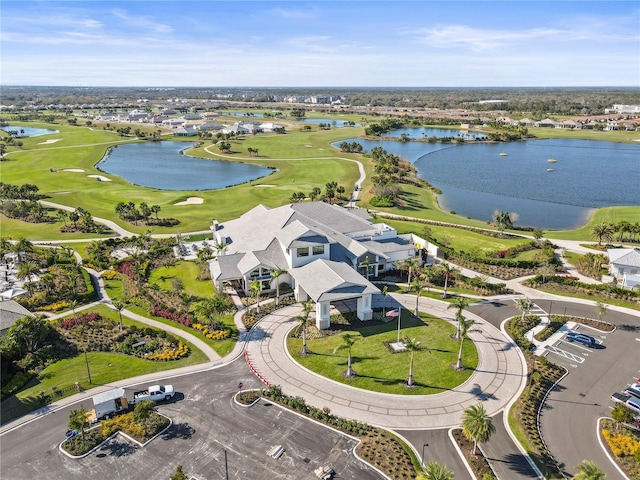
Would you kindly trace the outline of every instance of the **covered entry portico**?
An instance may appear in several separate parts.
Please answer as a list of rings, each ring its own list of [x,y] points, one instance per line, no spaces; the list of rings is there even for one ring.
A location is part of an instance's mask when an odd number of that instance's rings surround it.
[[[330,318],[331,302],[356,299],[357,303],[357,317],[362,321],[371,320],[373,315],[372,304],[372,295],[380,293],[379,289],[346,264],[327,260],[317,260],[304,266],[292,269],[290,273],[294,282],[293,286],[296,298],[300,301],[313,300],[316,304],[316,325],[319,330],[330,328]]]

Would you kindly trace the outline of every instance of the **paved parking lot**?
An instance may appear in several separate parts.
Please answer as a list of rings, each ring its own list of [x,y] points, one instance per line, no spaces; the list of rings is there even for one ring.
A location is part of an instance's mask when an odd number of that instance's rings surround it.
[[[3,435],[1,478],[32,480],[36,478],[76,479],[99,478],[131,480],[136,479],[169,478],[178,464],[182,464],[187,472],[201,480],[225,479],[225,449],[230,479],[274,478],[287,479],[315,479],[313,469],[330,463],[342,479],[381,479],[381,475],[352,455],[357,441],[262,400],[253,407],[247,408],[235,404],[232,399],[239,381],[243,382],[243,388],[260,386],[242,360],[221,369],[170,379],[177,391],[176,400],[160,406],[158,410],[172,418],[174,425],[163,435],[142,449],[119,435],[98,451],[81,460],[71,460],[57,450],[68,421],[69,409],[79,406],[68,407]],[[277,460],[267,455],[268,450],[277,445],[285,447],[285,453]],[[129,394],[137,387],[126,389]]]
[[[624,478],[603,452],[597,438],[597,419],[603,416],[609,416],[613,404],[610,400],[611,393],[621,390],[638,378],[640,339],[640,315],[634,312],[624,313],[610,309],[603,319],[617,326],[613,333],[598,332],[583,325],[576,327],[578,331],[594,336],[602,347],[593,349],[566,341],[566,334],[552,344],[553,353],[547,355],[550,360],[567,368],[569,374],[562,379],[554,391],[550,393],[541,414],[541,430],[544,439],[556,459],[569,477],[576,473],[575,466],[585,459],[594,460],[607,475],[607,480],[620,480]],[[597,319],[594,306],[564,301],[532,299],[546,313],[574,315]],[[498,304],[486,303],[469,308],[495,325],[511,316],[520,314],[511,303],[506,301]]]

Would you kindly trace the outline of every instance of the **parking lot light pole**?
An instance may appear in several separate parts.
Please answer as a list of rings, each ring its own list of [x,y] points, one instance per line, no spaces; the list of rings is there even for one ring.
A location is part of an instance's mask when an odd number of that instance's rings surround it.
[[[421,462],[423,466],[425,465],[424,461],[425,453],[425,447],[426,447],[430,446],[427,444],[423,444],[422,451],[422,462]]]

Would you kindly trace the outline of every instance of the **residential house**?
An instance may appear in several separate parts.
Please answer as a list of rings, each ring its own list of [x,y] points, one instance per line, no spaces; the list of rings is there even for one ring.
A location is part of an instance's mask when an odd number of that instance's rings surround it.
[[[617,283],[625,287],[637,287],[640,283],[640,249],[622,248],[616,249],[608,249],[607,251],[609,258],[609,274],[616,279]]]
[[[217,289],[221,290],[225,282],[248,294],[252,291],[252,283],[259,282],[261,292],[276,290],[276,282],[290,284],[298,301],[310,299],[316,302],[316,324],[320,329],[329,328],[329,310],[331,302],[342,300],[357,299],[357,316],[362,320],[372,319],[372,295],[380,291],[368,280],[384,271],[396,268],[396,262],[415,257],[418,249],[411,241],[411,236],[398,235],[397,231],[384,223],[372,223],[368,212],[363,209],[349,209],[321,202],[291,204],[272,209],[259,205],[236,219],[220,225],[215,221],[212,227],[215,243],[224,247],[218,256],[209,262],[211,277]],[[272,275],[274,270],[285,272],[276,278]]]
[[[555,121],[549,118],[545,119],[535,123],[534,125],[535,127],[548,128],[557,128],[559,124]]]

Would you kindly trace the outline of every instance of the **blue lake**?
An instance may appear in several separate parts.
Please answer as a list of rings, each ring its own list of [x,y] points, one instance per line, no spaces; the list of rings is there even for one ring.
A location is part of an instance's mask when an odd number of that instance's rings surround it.
[[[40,128],[21,126],[17,126],[7,125],[9,126],[0,127],[1,131],[2,130],[6,132],[16,131],[18,137],[33,137],[45,135],[50,134],[59,133],[59,131],[55,130]]]
[[[368,152],[377,145],[414,164],[420,176],[444,192],[437,197],[440,205],[445,211],[454,211],[460,215],[490,222],[496,209],[514,212],[519,216],[515,225],[539,227],[545,229],[569,229],[579,227],[587,221],[594,208],[621,205],[640,205],[640,146],[596,141],[556,139],[504,143],[456,144],[432,144],[421,142],[374,141],[353,138],[345,141],[358,141]],[[556,159],[555,163],[549,163],[548,159]]]
[[[473,139],[478,138],[483,139],[487,138],[486,134],[479,132],[466,130],[426,127],[419,127],[417,128],[406,128],[398,129],[382,135],[384,137],[398,137],[404,134],[414,139],[434,137],[439,138],[456,138]]]
[[[266,167],[237,162],[204,159],[181,154],[182,150],[191,147],[189,143],[164,141],[163,142],[143,143],[120,145],[110,150],[96,167],[102,171],[119,176],[133,184],[167,190],[211,190],[248,182],[273,173],[274,170]]]

